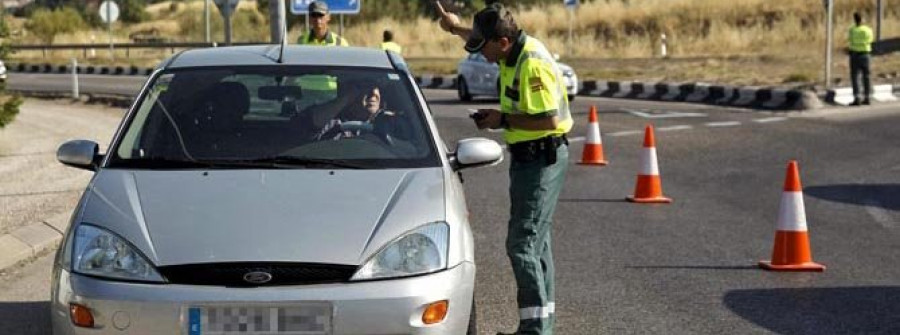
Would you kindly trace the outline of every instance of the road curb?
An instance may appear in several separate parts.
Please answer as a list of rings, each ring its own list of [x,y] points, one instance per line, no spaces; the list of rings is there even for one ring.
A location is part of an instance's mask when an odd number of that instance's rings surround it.
[[[151,67],[121,66],[107,66],[85,65],[78,65],[76,71],[80,74],[120,75],[127,76],[146,76],[151,74],[155,69]],[[43,64],[17,63],[7,65],[8,71],[14,73],[38,73],[61,74],[71,73],[72,69],[71,65],[55,65],[47,63]]]
[[[833,104],[847,106],[851,104],[854,100],[852,87],[839,87],[837,88],[829,89],[826,93],[824,98],[826,102]],[[900,88],[900,85],[882,84],[884,85],[873,85],[871,99],[876,102],[893,102],[898,100],[898,99],[894,92]]]
[[[19,228],[10,233],[0,236],[0,271],[7,269],[16,265],[47,250],[55,249],[58,245],[62,238],[62,233],[54,227],[45,222],[35,222]]]
[[[822,104],[819,98],[811,91],[807,90],[772,87],[749,87],[722,85],[716,85],[704,83],[682,83],[586,80],[580,82],[579,96],[589,96],[628,99],[683,102],[742,107],[769,110],[806,110],[820,108]],[[433,89],[456,89],[456,76],[440,76],[428,74],[414,77],[419,87]]]

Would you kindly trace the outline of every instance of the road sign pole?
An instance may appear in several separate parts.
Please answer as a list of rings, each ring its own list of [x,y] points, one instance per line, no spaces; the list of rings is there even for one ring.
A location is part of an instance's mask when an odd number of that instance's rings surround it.
[[[112,7],[113,6],[110,5],[106,6],[106,10],[108,30],[108,34],[110,50],[110,58],[115,60],[113,43],[112,28],[112,17],[111,10],[112,12]]]
[[[825,88],[828,89],[832,87],[832,60],[833,38],[833,0],[824,0],[827,14],[826,21],[826,44],[825,67]]]
[[[211,39],[210,30],[210,10],[209,5],[211,0],[204,0],[204,10],[205,32],[205,42],[209,43]]]
[[[875,41],[880,43],[881,39],[881,32],[882,22],[884,14],[884,7],[882,1],[883,0],[878,0],[877,3],[876,36]]]
[[[225,38],[225,46],[231,46],[232,31],[231,18],[232,14],[230,5],[226,3],[224,7],[224,21],[225,32],[224,30]]]

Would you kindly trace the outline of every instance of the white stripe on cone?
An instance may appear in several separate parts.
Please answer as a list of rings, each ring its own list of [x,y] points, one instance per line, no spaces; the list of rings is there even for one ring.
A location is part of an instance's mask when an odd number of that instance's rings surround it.
[[[807,232],[807,226],[802,192],[798,192],[784,191],[781,200],[776,229],[780,231],[788,231]]]
[[[659,171],[656,153],[656,147],[645,148],[643,150],[643,157],[641,167],[639,171],[639,175],[652,176],[659,175]]]
[[[595,122],[590,122],[589,126],[587,138],[585,144],[602,144],[602,140],[599,127],[599,124]]]

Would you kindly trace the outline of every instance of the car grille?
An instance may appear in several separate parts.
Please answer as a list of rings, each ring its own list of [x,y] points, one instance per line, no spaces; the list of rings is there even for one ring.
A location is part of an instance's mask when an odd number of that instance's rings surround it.
[[[302,285],[347,282],[357,270],[357,266],[346,265],[304,263],[245,263],[217,263],[165,266],[158,268],[161,275],[167,279],[169,283],[176,284],[222,286],[246,287],[290,285]],[[264,282],[252,282],[245,280],[245,275],[262,272],[271,275],[271,280]]]

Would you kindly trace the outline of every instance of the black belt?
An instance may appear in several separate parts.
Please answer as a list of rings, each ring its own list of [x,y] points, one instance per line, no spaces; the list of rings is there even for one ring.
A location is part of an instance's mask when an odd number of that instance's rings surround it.
[[[545,157],[548,165],[556,163],[556,149],[560,146],[564,144],[568,145],[567,135],[563,134],[558,136],[548,136],[533,140],[519,142],[509,145],[508,147],[514,161],[526,163],[533,161],[541,157]]]

